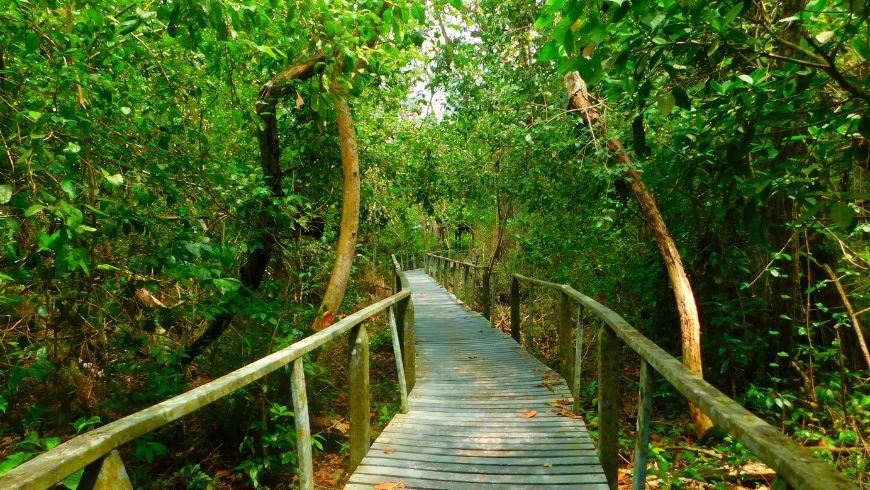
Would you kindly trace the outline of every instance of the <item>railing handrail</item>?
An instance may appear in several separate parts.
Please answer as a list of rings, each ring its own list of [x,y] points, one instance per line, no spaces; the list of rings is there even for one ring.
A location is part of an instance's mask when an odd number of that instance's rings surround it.
[[[469,267],[475,269],[484,269],[487,267],[471,262],[464,261],[460,259],[455,259],[443,256],[433,253],[428,253],[429,256],[449,262],[457,264],[462,266]]]
[[[560,291],[595,314],[624,342],[693,404],[707,414],[715,424],[733,436],[763,462],[772,468],[793,488],[827,490],[856,488],[845,477],[829,464],[794,441],[723,393],[642,334],[615,312],[566,284],[558,284],[514,273],[512,277],[519,281],[542,286]]]
[[[22,489],[47,488],[59,483],[69,476],[108,455],[117,448],[243,388],[296,360],[348,332],[373,316],[406,300],[409,305],[411,292],[406,278],[394,256],[395,272],[402,284],[395,294],[353,313],[332,325],[297,342],[216,379],[179,395],[73,438],[5,473],[0,475],[0,489]]]

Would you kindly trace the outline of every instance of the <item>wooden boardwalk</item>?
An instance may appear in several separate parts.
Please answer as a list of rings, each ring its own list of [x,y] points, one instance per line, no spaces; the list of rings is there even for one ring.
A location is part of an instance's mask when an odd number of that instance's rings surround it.
[[[417,347],[417,382],[409,397],[409,413],[397,415],[375,442],[347,484],[346,489],[369,489],[384,482],[402,482],[408,489],[563,488],[608,489],[606,481],[592,442],[581,419],[558,415],[560,404],[570,409],[571,394],[561,377],[528,354],[508,336],[493,328],[485,318],[469,309],[420,270],[406,272],[412,291],[415,310]]]

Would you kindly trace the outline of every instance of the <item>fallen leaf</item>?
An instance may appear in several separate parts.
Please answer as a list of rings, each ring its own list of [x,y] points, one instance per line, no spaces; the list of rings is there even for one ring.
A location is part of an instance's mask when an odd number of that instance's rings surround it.
[[[334,428],[343,434],[349,434],[350,424],[340,419],[335,419],[331,421]]]
[[[572,405],[570,401],[566,399],[562,399],[562,400],[547,403],[548,407],[549,406],[560,408],[564,408]]]
[[[537,416],[538,412],[535,410],[529,410],[531,411],[526,411],[524,414],[524,418],[529,419]]]
[[[405,483],[401,482],[386,482],[375,485],[374,490],[390,490],[397,489],[406,488]]]
[[[553,464],[549,462],[543,464],[544,467],[548,467],[548,468],[553,466]]]
[[[386,447],[383,449],[383,453],[386,454],[391,454],[396,452],[396,450],[388,447]]]

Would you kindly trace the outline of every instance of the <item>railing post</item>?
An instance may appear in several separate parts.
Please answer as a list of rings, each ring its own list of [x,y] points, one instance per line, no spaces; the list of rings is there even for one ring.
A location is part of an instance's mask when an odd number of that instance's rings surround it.
[[[559,355],[560,359],[560,373],[573,391],[574,385],[574,344],[572,336],[573,325],[571,319],[570,299],[564,291],[559,291],[558,321]],[[579,395],[576,393],[573,394],[575,398]]]
[[[414,307],[410,297],[398,302],[396,310],[396,324],[401,350],[407,388],[409,393],[415,385],[416,379],[416,348],[414,328]]]
[[[401,413],[408,413],[408,402],[407,398],[408,394],[407,383],[407,379],[404,368],[403,353],[401,346],[401,340],[399,335],[396,321],[396,317],[394,312],[395,306],[388,308],[388,319],[397,370],[397,376],[400,387]]]
[[[470,272],[470,265],[465,265],[463,272],[463,293],[464,301],[468,306],[469,300],[469,290],[468,283]]]
[[[519,288],[519,281],[516,277],[512,277],[510,298],[511,304],[511,336],[517,343],[521,343],[521,328]]]
[[[297,442],[297,450],[300,481],[300,490],[314,490],[314,473],[311,443],[311,437],[303,361],[301,357],[295,360],[292,367],[292,400]]]
[[[460,284],[460,270],[461,266],[457,263],[454,263],[454,270],[453,268],[454,274],[454,294],[459,300],[460,294],[461,289]]]
[[[575,414],[580,412],[580,398],[581,382],[582,378],[581,374],[582,364],[584,328],[582,317],[582,307],[578,305],[577,310],[577,314],[576,335],[574,347],[574,363],[573,384],[571,387],[574,397],[574,402],[573,406]]]
[[[650,423],[652,407],[653,381],[654,372],[652,366],[645,360],[641,360],[639,390],[639,395],[635,450],[633,465],[633,490],[644,490],[645,486],[650,434]]]
[[[483,299],[483,303],[482,312],[484,317],[491,320],[491,276],[490,271],[487,270],[483,275],[483,293],[482,295]]]
[[[354,471],[366,454],[370,446],[370,401],[369,378],[369,340],[365,325],[361,324],[350,330],[349,337],[350,362],[349,377],[349,384],[350,398],[349,402],[350,442],[350,470]]]
[[[78,488],[82,490],[132,490],[133,488],[118,450],[113,450],[107,455],[90,464],[86,467],[79,484]]]
[[[529,327],[527,330],[528,333],[527,338],[527,345],[525,346],[528,350],[534,345],[535,341],[535,315],[534,292],[535,288],[534,284],[528,284],[529,298]]]
[[[602,325],[599,331],[598,360],[599,384],[598,420],[599,430],[599,458],[609,485],[611,489],[616,490],[618,483],[618,433],[619,411],[619,389],[618,382],[620,370],[620,364],[617,335],[606,325]]]

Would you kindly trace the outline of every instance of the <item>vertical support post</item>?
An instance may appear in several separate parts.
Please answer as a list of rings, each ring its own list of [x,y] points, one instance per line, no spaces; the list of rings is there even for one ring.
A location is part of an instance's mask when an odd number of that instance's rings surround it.
[[[416,347],[414,327],[414,310],[413,303],[410,297],[401,301],[397,304],[395,318],[405,374],[406,384],[408,393],[412,390],[415,385],[416,379]]]
[[[602,325],[599,332],[598,359],[599,385],[598,419],[599,431],[599,458],[609,485],[611,489],[616,490],[618,485],[618,433],[619,411],[619,394],[618,379],[620,371],[620,364],[617,335],[606,325]]]
[[[470,300],[469,295],[469,285],[470,265],[465,265],[463,273],[464,277],[463,278],[464,302],[468,305]]]
[[[459,282],[460,276],[460,269],[463,267],[457,262],[453,262],[453,294],[455,294],[458,300],[462,293],[462,286]]]
[[[520,292],[519,285],[519,281],[516,277],[512,277],[511,286],[511,291],[510,295],[511,299],[511,336],[517,343],[521,343],[521,329],[520,306],[520,300],[519,296]]]
[[[350,330],[349,337],[350,362],[349,379],[350,398],[349,402],[350,442],[350,470],[354,471],[366,454],[370,446],[370,401],[369,378],[369,340],[365,325],[361,324]]]
[[[300,481],[300,490],[314,490],[314,474],[311,438],[303,360],[301,357],[295,360],[292,367],[292,400],[296,433],[298,461]]]
[[[113,450],[107,455],[93,462],[86,467],[79,484],[78,488],[84,490],[132,490],[133,488],[118,450]]]
[[[483,280],[483,305],[482,312],[484,317],[491,320],[491,276],[490,271],[484,271]]]
[[[650,434],[650,423],[652,407],[653,380],[654,372],[652,366],[645,360],[641,360],[640,373],[638,410],[635,447],[633,466],[633,490],[644,490],[645,486]]]
[[[582,364],[584,328],[582,317],[582,306],[577,306],[577,322],[576,327],[577,331],[575,340],[574,351],[574,364],[573,385],[571,385],[571,389],[574,395],[574,402],[573,406],[575,414],[580,412],[580,401],[579,396],[581,388],[581,382],[582,378],[581,374]]]
[[[397,370],[397,376],[400,388],[401,410],[402,413],[408,413],[408,398],[407,379],[405,373],[401,343],[396,322],[394,311],[395,306],[388,308],[388,319]]]
[[[417,267],[417,263],[416,259],[417,257],[415,252],[413,255],[412,253],[412,269],[416,269]]]
[[[561,291],[559,293],[558,318],[558,333],[559,345],[560,373],[566,381],[569,387],[573,390],[574,384],[574,344],[572,336],[574,326],[571,320],[570,298],[565,292]],[[578,393],[573,393],[576,399]]]
[[[530,349],[534,345],[535,339],[535,315],[534,292],[535,288],[534,284],[528,284],[529,296],[529,324],[526,349]]]

